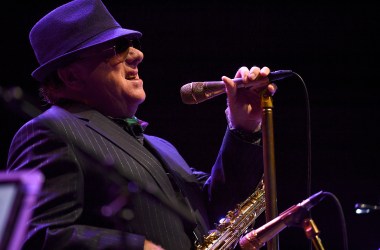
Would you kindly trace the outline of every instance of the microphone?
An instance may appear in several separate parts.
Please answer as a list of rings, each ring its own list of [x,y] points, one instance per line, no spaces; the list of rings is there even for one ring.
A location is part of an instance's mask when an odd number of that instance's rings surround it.
[[[373,205],[361,203],[356,203],[355,206],[356,210],[356,214],[366,214],[370,213],[370,211],[380,210],[380,206],[378,205]]]
[[[183,103],[188,104],[197,104],[212,98],[221,94],[225,93],[225,85],[223,81],[207,81],[205,82],[193,82],[186,84],[181,87],[180,92]],[[244,87],[247,88],[251,88],[251,87],[255,89],[267,86],[268,85],[273,82],[292,76],[293,72],[290,70],[279,70],[277,71],[271,72],[268,76],[259,80],[255,80],[247,84],[243,84],[242,78],[236,78],[232,80],[237,84],[238,89]]]
[[[320,191],[307,199],[296,205],[294,205],[283,212],[277,217],[255,230],[251,231],[241,238],[239,243],[242,249],[258,249],[264,246],[266,242],[270,240],[287,226],[295,225],[300,224],[305,217],[308,210],[320,202],[326,195],[326,192]]]

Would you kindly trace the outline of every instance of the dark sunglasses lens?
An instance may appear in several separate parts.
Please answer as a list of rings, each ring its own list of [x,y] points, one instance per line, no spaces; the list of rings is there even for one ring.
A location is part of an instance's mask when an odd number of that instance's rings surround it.
[[[126,51],[129,47],[133,47],[139,50],[141,50],[141,48],[140,41],[138,39],[128,40],[124,39],[120,41],[115,45],[116,54],[117,53],[122,53]]]

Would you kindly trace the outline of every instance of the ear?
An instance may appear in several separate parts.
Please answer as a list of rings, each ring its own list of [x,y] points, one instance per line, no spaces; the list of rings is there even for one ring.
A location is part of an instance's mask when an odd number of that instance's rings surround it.
[[[81,78],[80,80],[79,75],[75,66],[71,64],[71,65],[66,66],[58,69],[57,72],[59,77],[66,86],[68,88],[76,89],[77,90],[82,88],[83,86],[81,83]]]

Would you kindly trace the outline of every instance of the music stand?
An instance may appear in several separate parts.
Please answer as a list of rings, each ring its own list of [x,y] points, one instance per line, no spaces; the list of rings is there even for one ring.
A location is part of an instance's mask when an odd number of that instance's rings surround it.
[[[41,172],[37,171],[0,172],[0,250],[16,250],[21,249],[22,244],[25,239],[29,221],[31,217],[33,208],[37,200],[37,197],[42,186],[44,178]]]

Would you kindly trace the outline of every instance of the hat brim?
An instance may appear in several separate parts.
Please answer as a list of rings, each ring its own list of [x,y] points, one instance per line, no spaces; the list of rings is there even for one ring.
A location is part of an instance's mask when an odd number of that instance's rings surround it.
[[[79,47],[74,50],[68,52],[45,63],[41,65],[35,70],[31,73],[32,77],[41,82],[50,74],[61,66],[68,64],[79,52],[85,49],[89,48],[93,46],[99,45],[120,37],[125,37],[133,39],[134,38],[139,38],[143,35],[138,31],[116,27],[118,28],[108,30],[103,32],[84,43]]]

